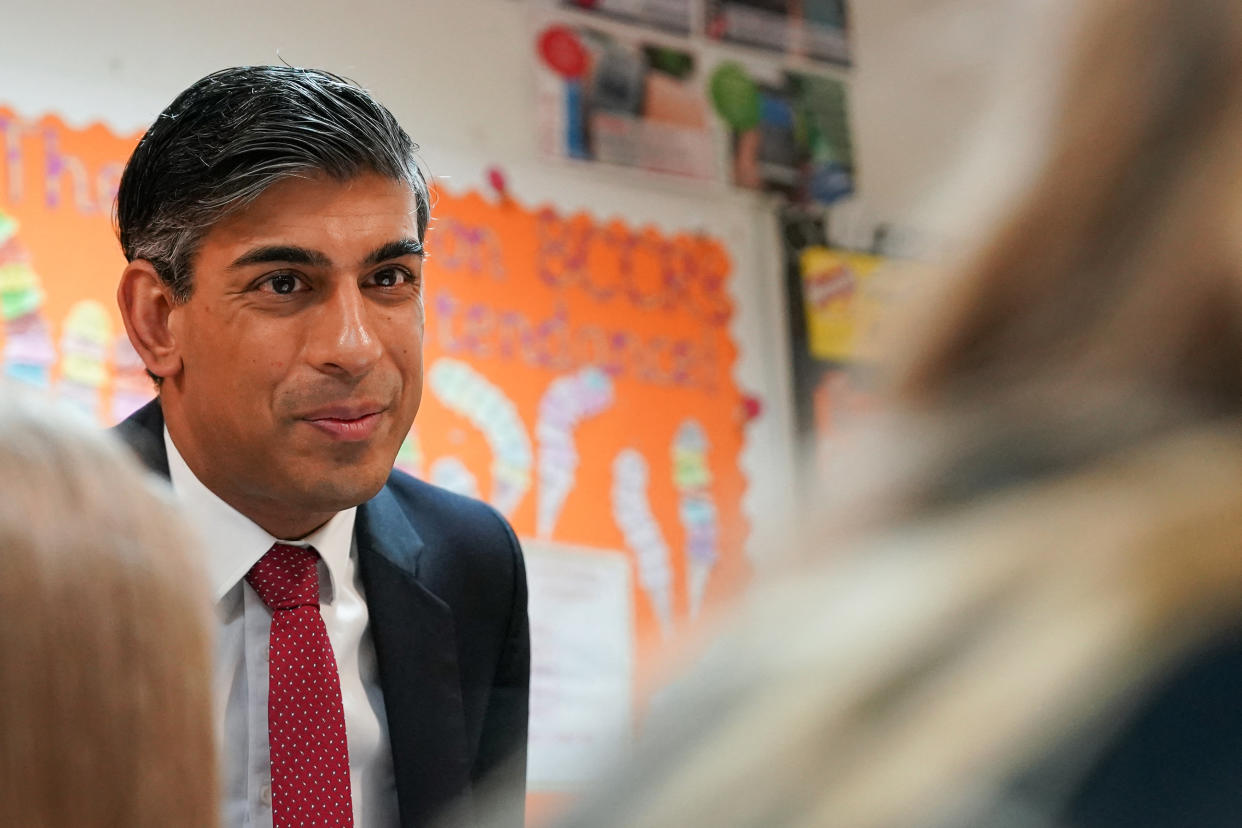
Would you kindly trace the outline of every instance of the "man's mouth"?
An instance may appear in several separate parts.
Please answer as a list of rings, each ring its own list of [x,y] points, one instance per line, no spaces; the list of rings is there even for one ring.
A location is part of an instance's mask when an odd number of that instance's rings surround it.
[[[368,439],[375,431],[378,426],[384,410],[382,406],[370,404],[326,406],[300,418],[333,439],[344,441],[359,441]]]

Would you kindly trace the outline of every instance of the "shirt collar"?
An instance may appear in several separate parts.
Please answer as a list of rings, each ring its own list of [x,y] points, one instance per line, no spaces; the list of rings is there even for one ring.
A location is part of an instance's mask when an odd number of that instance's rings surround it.
[[[346,573],[351,553],[356,506],[339,512],[321,527],[300,540],[283,540],[274,537],[222,500],[202,483],[187,465],[165,427],[163,436],[167,452],[170,480],[185,513],[205,543],[204,548],[208,550],[206,569],[213,596],[217,603],[242,580],[251,567],[277,542],[298,546],[313,546],[325,563],[328,573],[328,588],[324,600],[330,603],[335,595],[335,586]]]

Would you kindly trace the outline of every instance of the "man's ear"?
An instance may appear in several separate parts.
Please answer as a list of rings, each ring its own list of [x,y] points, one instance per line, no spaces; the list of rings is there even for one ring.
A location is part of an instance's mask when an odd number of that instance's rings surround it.
[[[151,374],[166,379],[180,372],[182,365],[179,347],[170,325],[170,315],[175,306],[171,290],[160,277],[150,261],[137,259],[128,264],[122,274],[117,292],[118,305],[130,341]]]

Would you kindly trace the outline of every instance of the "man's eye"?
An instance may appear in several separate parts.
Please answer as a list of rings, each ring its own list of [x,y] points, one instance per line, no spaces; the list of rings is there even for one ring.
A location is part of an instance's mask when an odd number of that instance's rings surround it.
[[[377,271],[372,277],[376,285],[380,287],[395,287],[411,280],[410,274],[401,268],[387,268]]]
[[[300,280],[295,276],[291,274],[277,274],[268,278],[260,285],[261,289],[281,295],[285,295],[293,293],[299,290],[300,284]]]

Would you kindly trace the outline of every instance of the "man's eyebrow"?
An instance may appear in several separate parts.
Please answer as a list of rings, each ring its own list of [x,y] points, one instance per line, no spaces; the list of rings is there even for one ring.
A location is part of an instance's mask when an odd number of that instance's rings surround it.
[[[421,258],[424,254],[424,248],[422,242],[412,238],[405,238],[390,242],[383,245],[370,253],[363,262],[364,265],[372,265],[391,260],[413,255]]]
[[[322,252],[293,245],[269,245],[254,248],[232,262],[227,268],[231,270],[257,264],[267,264],[284,263],[323,267],[331,266],[331,260]]]

